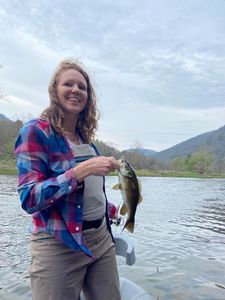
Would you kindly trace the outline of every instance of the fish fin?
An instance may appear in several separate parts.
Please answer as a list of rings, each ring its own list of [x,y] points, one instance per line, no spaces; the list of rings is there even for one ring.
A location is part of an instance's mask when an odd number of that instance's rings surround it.
[[[122,189],[121,184],[118,183],[114,185],[113,188],[113,189],[117,190],[121,190]]]
[[[139,179],[137,179],[139,188],[139,192],[141,193],[142,189],[141,183]]]
[[[120,213],[121,215],[125,215],[127,212],[127,208],[126,203],[125,205],[124,203],[120,209]]]
[[[139,194],[138,204],[140,204],[141,203],[143,199],[141,194]]]
[[[124,226],[122,232],[125,228],[131,233],[135,232],[134,231],[134,221],[128,220],[127,220]]]

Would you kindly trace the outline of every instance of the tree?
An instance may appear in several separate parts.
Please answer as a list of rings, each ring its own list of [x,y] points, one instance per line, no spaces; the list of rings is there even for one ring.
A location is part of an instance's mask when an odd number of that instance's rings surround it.
[[[225,158],[221,158],[223,159],[219,159],[215,161],[214,160],[211,167],[213,171],[219,174],[224,174],[225,172]]]
[[[14,145],[16,137],[18,134],[19,130],[22,126],[23,125],[22,121],[18,120],[15,122],[8,120],[0,120],[0,159],[3,159],[14,158]]]
[[[121,152],[113,147],[97,139],[94,142],[98,149],[101,155],[106,156],[112,156],[116,158],[117,159],[119,159],[121,156]]]
[[[189,159],[188,164],[191,171],[196,171],[201,174],[207,174],[210,166],[214,160],[214,155],[212,154],[208,151],[203,149],[193,153]]]
[[[177,158],[172,159],[170,166],[171,169],[176,171],[183,172],[181,171],[186,171],[187,169],[186,161],[185,159],[180,157],[175,157]]]
[[[131,148],[136,150],[136,152],[140,152],[138,151],[142,152],[140,151],[144,148],[144,144],[142,143],[141,143],[137,138],[131,146]]]

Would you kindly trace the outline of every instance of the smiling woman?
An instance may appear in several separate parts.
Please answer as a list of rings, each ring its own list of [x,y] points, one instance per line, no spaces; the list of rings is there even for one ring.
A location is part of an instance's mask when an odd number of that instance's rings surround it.
[[[48,119],[57,132],[61,133],[66,131],[71,133],[73,135],[78,133],[86,143],[90,143],[93,139],[97,126],[97,122],[99,118],[99,113],[97,108],[95,92],[93,86],[87,73],[77,61],[69,60],[64,60],[59,65],[53,76],[49,86],[50,105],[42,114],[43,119]],[[74,122],[76,122],[76,126],[74,126]],[[76,114],[76,120],[74,119]],[[72,117],[72,123],[70,122]]]
[[[79,139],[77,133],[72,131],[74,126],[73,122],[75,121],[77,123],[80,114],[84,109],[87,103],[87,95],[88,97],[87,88],[87,84],[85,79],[81,73],[74,69],[68,69],[62,73],[59,79],[56,90],[60,107],[64,113],[64,117],[65,121],[64,122],[65,134],[70,140],[76,144],[79,144]],[[76,115],[76,120],[75,118]]]
[[[87,84],[85,79],[81,73],[76,70],[72,69],[68,69],[63,73],[61,74],[57,87],[57,93],[60,105],[65,114],[70,115],[78,114],[83,111],[84,107],[86,106],[87,100]]]
[[[105,192],[104,176],[118,168],[120,164],[112,157],[100,156],[94,144],[92,143],[97,125],[98,115],[94,90],[88,75],[77,61],[66,60],[61,62],[53,76],[49,86],[50,106],[42,113],[41,118],[32,120],[23,126],[16,142],[16,150],[19,179],[18,189],[23,209],[32,215],[31,237],[32,249],[32,264],[30,270],[30,274],[33,297],[36,300],[62,300],[79,299],[82,289],[86,300],[93,299],[97,300],[108,299],[120,300],[119,280],[115,255],[115,248],[110,226],[108,210],[113,205],[108,203]]]

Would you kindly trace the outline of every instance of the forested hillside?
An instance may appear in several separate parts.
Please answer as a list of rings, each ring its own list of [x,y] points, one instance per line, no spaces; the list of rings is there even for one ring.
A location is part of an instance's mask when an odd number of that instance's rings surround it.
[[[2,115],[0,115],[0,160],[4,162],[8,160],[15,160],[14,153],[14,145],[16,137],[18,134],[19,130],[23,125],[22,121],[18,121],[14,122],[8,119]],[[101,155],[112,156],[118,159],[124,156],[130,161],[134,168],[139,169],[153,169],[156,164],[155,160],[151,158],[147,158],[147,157],[140,153],[132,153],[124,151],[122,152],[108,145],[102,141],[96,139],[95,143]]]
[[[117,159],[124,157],[128,160],[135,169],[142,169],[154,171],[166,171],[164,170],[175,172],[192,172],[202,174],[210,174],[214,173],[219,174],[225,174],[225,126],[216,130],[200,135],[176,145],[164,151],[158,152],[146,149],[131,149],[123,151],[119,151],[113,147],[108,145],[102,141],[96,139],[95,143],[100,152],[101,155],[112,156]],[[5,163],[15,161],[14,152],[14,145],[16,136],[23,123],[19,119],[15,122],[8,119],[3,115],[0,114],[0,162]]]
[[[145,156],[138,148],[136,151],[129,151],[131,150],[121,152],[110,146],[109,146],[103,142],[96,139],[95,143],[101,154],[102,155],[109,156],[113,156],[118,159],[124,157],[130,162],[135,169],[144,169],[159,170],[161,167],[160,162],[159,162],[153,158]]]
[[[1,117],[3,118],[0,118],[0,158],[1,160],[14,159],[14,155],[13,150],[14,152],[14,147],[15,139],[18,134],[18,132],[21,127],[23,123],[19,120],[15,122],[12,121],[6,118]]]
[[[189,155],[195,152],[202,151],[206,151],[210,153],[214,156],[216,160],[225,160],[225,125],[219,129],[202,134],[187,140],[176,145],[170,148],[155,154],[154,157],[162,161],[167,161],[173,159],[177,157],[184,157]]]

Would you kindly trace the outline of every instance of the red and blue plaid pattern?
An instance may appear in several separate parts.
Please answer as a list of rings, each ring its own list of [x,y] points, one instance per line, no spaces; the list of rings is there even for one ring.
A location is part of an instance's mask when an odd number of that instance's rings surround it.
[[[32,215],[32,221],[31,232],[35,234],[42,231],[46,231],[55,236],[55,238],[76,251],[83,250],[87,255],[92,256],[92,254],[84,242],[82,232],[83,189],[84,189],[83,183],[79,184],[76,180],[72,169],[76,164],[72,151],[67,140],[61,135],[55,132],[53,128],[49,125],[47,121],[40,119],[34,119],[25,124],[21,129],[16,141],[15,148],[15,152],[17,157],[18,177],[18,190],[22,206],[25,211]],[[111,233],[107,211],[106,213],[107,223]],[[98,155],[97,149],[92,145]],[[105,185],[103,189],[105,193]]]

